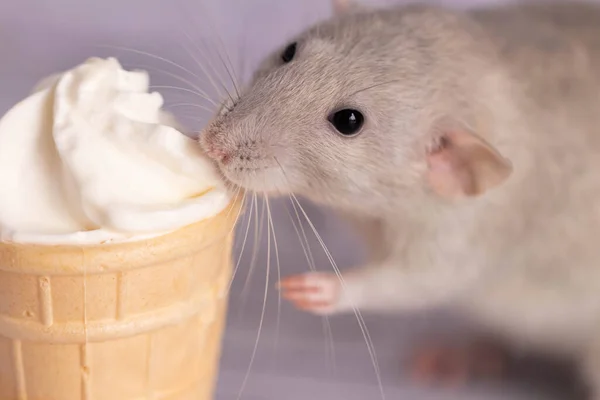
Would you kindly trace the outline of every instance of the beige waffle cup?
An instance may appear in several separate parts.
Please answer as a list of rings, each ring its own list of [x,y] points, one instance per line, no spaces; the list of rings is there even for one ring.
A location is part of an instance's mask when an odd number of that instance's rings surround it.
[[[215,217],[157,238],[136,242],[90,246],[43,246],[0,243],[0,400],[210,400],[213,396],[226,312],[226,294],[231,276],[231,252],[234,221],[239,214],[239,204]]]

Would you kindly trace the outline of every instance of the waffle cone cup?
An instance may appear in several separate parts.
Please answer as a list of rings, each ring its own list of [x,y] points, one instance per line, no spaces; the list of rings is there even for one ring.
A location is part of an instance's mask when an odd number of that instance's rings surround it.
[[[162,236],[142,241],[84,246],[49,246],[0,243],[0,400],[211,400],[213,395],[221,349],[221,341],[226,318],[227,294],[231,277],[231,254],[234,223],[241,210],[236,202],[215,217]]]

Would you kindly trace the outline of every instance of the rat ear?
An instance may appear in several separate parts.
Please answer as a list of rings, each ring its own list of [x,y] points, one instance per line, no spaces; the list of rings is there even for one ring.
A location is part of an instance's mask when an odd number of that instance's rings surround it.
[[[342,15],[348,13],[354,12],[361,8],[352,0],[331,0],[332,5],[335,15]]]
[[[492,146],[479,137],[465,130],[454,130],[449,132],[445,132],[435,137],[434,144],[428,149],[427,156],[428,169],[427,174],[427,180],[431,188],[439,195],[445,198],[472,197],[480,195],[504,182],[512,174],[512,164],[505,158]]]

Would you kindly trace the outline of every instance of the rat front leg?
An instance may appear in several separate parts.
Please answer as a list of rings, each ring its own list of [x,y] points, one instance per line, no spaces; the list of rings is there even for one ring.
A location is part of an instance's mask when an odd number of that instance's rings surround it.
[[[350,312],[356,309],[363,311],[393,311],[397,310],[412,311],[436,306],[449,301],[471,283],[472,275],[466,267],[460,274],[450,268],[437,268],[430,266],[419,268],[402,268],[396,263],[387,261],[380,264],[374,264],[344,272],[340,274],[316,272],[293,276],[284,279],[278,284],[283,297],[291,302],[299,309],[319,315],[327,315]]]
[[[316,272],[293,276],[283,279],[279,285],[283,297],[290,301],[299,309],[319,315],[329,315],[350,312],[354,310],[367,311],[414,311],[437,306],[451,301],[469,287],[478,274],[476,269],[463,268],[457,269],[429,266],[418,268],[402,268],[392,263],[383,263],[355,269],[339,274]],[[444,384],[461,384],[474,377],[496,377],[502,375],[507,361],[507,355],[503,347],[492,341],[476,341],[462,345],[431,344],[419,347],[411,361],[412,374],[415,380],[429,383],[438,382]]]

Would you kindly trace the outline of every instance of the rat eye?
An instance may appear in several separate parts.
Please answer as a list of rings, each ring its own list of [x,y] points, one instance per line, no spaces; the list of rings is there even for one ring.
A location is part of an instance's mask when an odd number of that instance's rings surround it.
[[[281,56],[282,61],[287,64],[293,60],[296,54],[297,46],[297,42],[293,42],[295,43],[290,44],[284,51]]]
[[[348,137],[356,136],[360,131],[364,123],[364,117],[362,113],[356,110],[352,109],[344,109],[334,113],[329,117],[329,121],[341,135]]]

